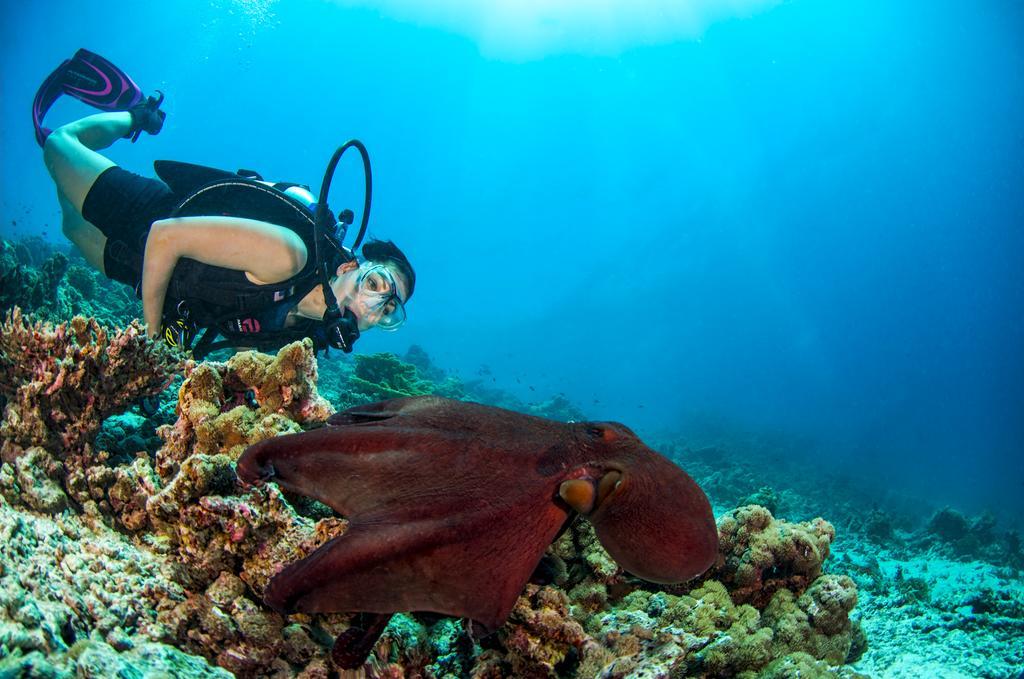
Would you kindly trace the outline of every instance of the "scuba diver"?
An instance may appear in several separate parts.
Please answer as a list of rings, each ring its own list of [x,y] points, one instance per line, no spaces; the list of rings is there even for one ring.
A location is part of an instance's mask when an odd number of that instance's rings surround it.
[[[78,247],[87,261],[109,278],[132,286],[142,301],[147,333],[200,358],[221,347],[273,349],[309,336],[318,351],[333,347],[349,353],[360,333],[374,327],[394,331],[405,321],[405,307],[415,287],[415,272],[403,252],[390,241],[369,240],[361,249],[362,261],[354,255],[366,232],[372,189],[368,152],[358,140],[347,141],[331,158],[317,198],[306,185],[265,181],[258,173],[239,169],[238,173],[173,161],[155,161],[157,180],[124,170],[98,152],[125,137],[135,142],[143,131],[155,136],[163,127],[162,93],[147,97],[123,71],[95,53],[82,49],[45,79],[33,102],[33,125],[47,168],[56,185],[64,234]],[[351,210],[343,210],[336,220],[326,202],[337,161],[352,147],[363,157],[365,193],[360,230],[350,249],[342,244],[354,217]],[[52,130],[43,127],[43,116],[63,93],[103,111]]]

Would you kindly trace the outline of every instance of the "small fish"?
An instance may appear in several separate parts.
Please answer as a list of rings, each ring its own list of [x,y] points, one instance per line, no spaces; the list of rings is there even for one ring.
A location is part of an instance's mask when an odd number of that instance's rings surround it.
[[[535,388],[533,386],[529,386],[529,388],[531,391],[535,391]]]

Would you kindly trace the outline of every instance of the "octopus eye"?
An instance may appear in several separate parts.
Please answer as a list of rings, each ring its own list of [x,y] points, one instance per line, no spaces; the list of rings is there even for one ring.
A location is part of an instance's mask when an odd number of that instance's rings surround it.
[[[588,427],[588,433],[592,438],[601,440],[605,442],[612,442],[617,440],[620,438],[620,434],[616,429],[605,424],[599,424],[597,425],[592,425]]]

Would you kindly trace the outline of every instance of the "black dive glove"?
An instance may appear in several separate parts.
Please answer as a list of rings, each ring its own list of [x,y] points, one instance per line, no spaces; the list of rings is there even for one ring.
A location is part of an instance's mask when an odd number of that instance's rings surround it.
[[[149,96],[145,102],[136,105],[129,109],[132,120],[130,129],[124,136],[131,139],[133,143],[138,139],[142,131],[155,135],[161,131],[166,113],[158,108],[165,97],[161,91],[156,90],[158,96]]]
[[[340,318],[333,320],[328,320],[325,313],[325,327],[326,339],[329,346],[341,350],[345,353],[351,353],[353,345],[360,335],[355,314],[346,307]]]

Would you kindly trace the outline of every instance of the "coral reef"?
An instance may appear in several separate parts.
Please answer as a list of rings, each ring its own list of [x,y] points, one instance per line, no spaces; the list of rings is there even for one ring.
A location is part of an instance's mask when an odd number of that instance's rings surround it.
[[[169,629],[158,620],[162,608],[185,597],[182,588],[164,574],[165,561],[145,549],[136,548],[125,536],[102,526],[90,525],[70,511],[53,518],[19,511],[8,502],[25,500],[20,490],[3,478],[11,469],[6,463],[0,470],[0,676],[97,677],[128,676],[141,668],[167,672],[172,676],[227,677],[201,660],[166,644],[172,640]]]
[[[528,404],[520,410],[529,414],[565,422],[578,421],[583,421],[587,419],[584,413],[563,394],[559,393],[544,401]]]
[[[167,384],[179,362],[164,345],[147,339],[137,322],[122,330],[112,330],[98,324],[95,320],[78,317],[56,326],[27,318],[16,308],[9,312],[0,328],[0,388],[7,401],[0,433],[4,459],[9,459],[28,446],[43,446],[60,451],[63,458],[83,453],[108,416],[122,411],[139,398],[156,394]]]
[[[748,505],[734,510],[719,520],[720,536],[720,556],[712,570],[712,576],[726,584],[735,602],[752,604],[758,607],[765,606],[779,589],[788,589],[798,593],[803,592],[821,573],[823,563],[828,557],[835,531],[831,524],[819,518],[809,522],[795,524],[775,519],[766,508],[756,505]]]
[[[308,340],[285,347],[275,356],[243,351],[222,363],[185,363],[173,422],[157,427],[160,445],[154,453],[143,436],[115,451],[100,444],[143,426],[136,416],[121,416],[70,465],[52,438],[22,447],[0,467],[0,492],[19,507],[52,515],[54,524],[82,526],[70,538],[80,550],[114,535],[119,547],[99,551],[113,566],[97,576],[119,583],[85,587],[101,604],[33,591],[33,601],[59,601],[69,609],[85,606],[84,619],[68,613],[20,614],[23,605],[7,604],[10,629],[2,638],[13,668],[34,667],[42,654],[52,653],[53,676],[68,672],[98,676],[92,667],[174,672],[187,665],[190,676],[217,676],[213,664],[239,677],[327,676],[333,671],[329,653],[333,638],[348,625],[349,615],[282,616],[262,604],[260,594],[279,568],[344,532],[348,523],[318,503],[285,495],[274,484],[246,487],[234,475],[234,460],[251,443],[321,423],[334,411],[317,390],[318,366]],[[585,521],[571,527],[554,545],[505,625],[484,639],[458,621],[436,616],[395,615],[366,665],[367,676],[581,677],[602,676],[782,676],[796,666],[816,676],[854,676],[840,666],[864,647],[850,614],[858,596],[850,578],[820,573],[834,532],[827,522],[792,523],[776,519],[763,507],[749,506],[729,512],[720,522],[723,551],[716,567],[700,581],[670,588],[642,582],[621,571],[602,549]],[[348,399],[378,398],[389,393],[435,393],[442,388],[389,354],[339,364],[353,368]],[[14,573],[33,559],[62,563],[69,555],[12,546],[3,557]],[[169,644],[177,655],[158,655],[155,644]],[[555,400],[551,408],[570,414],[567,403]],[[88,335],[89,347],[102,341],[98,334]],[[17,535],[41,532],[17,528]]]
[[[462,395],[460,383],[453,378],[445,378],[438,384],[422,377],[415,365],[400,360],[395,354],[389,353],[355,355],[353,369],[346,382],[339,405],[342,408],[363,403],[410,396],[433,394],[459,399]],[[420,361],[423,362],[423,356],[419,356]]]
[[[60,252],[50,252],[43,256],[35,254],[42,249],[50,250],[41,239],[35,238],[15,244],[8,241],[0,241],[0,309],[6,310],[18,306],[54,317],[58,315],[61,307],[58,289],[69,266],[68,256]]]
[[[439,367],[435,365],[427,352],[419,345],[413,344],[408,349],[406,353],[402,358],[403,361],[414,366],[423,379],[436,383],[444,382],[449,376]]]
[[[948,557],[967,560],[983,559],[993,563],[1003,564],[1020,569],[1024,568],[1024,555],[1019,534],[1015,531],[997,531],[995,517],[988,513],[970,518],[951,508],[946,507],[934,513],[924,528],[914,538],[919,545],[936,550]]]
[[[76,315],[96,319],[101,325],[123,327],[142,315],[141,305],[130,288],[122,284],[108,279],[90,267],[77,251],[68,252],[67,248],[58,248],[38,237],[30,237],[16,241],[0,240],[0,312],[6,312],[16,306],[42,320],[57,323],[68,320]]]
[[[846,576],[818,575],[832,536],[826,525],[792,524],[772,518],[763,507],[742,507],[719,519],[719,530],[723,548],[718,564],[697,583],[662,588],[635,579],[617,570],[584,525],[575,526],[554,545],[553,552],[566,563],[566,586],[571,609],[589,637],[576,642],[576,648],[602,650],[582,654],[578,676],[589,676],[595,658],[601,658],[596,674],[603,677],[648,676],[751,677],[760,672],[782,673],[780,667],[811,663],[818,676],[855,676],[850,670],[836,668],[856,659],[863,650],[863,635],[849,616],[857,600],[856,585]],[[816,563],[812,565],[802,553],[809,536],[815,537]]]

